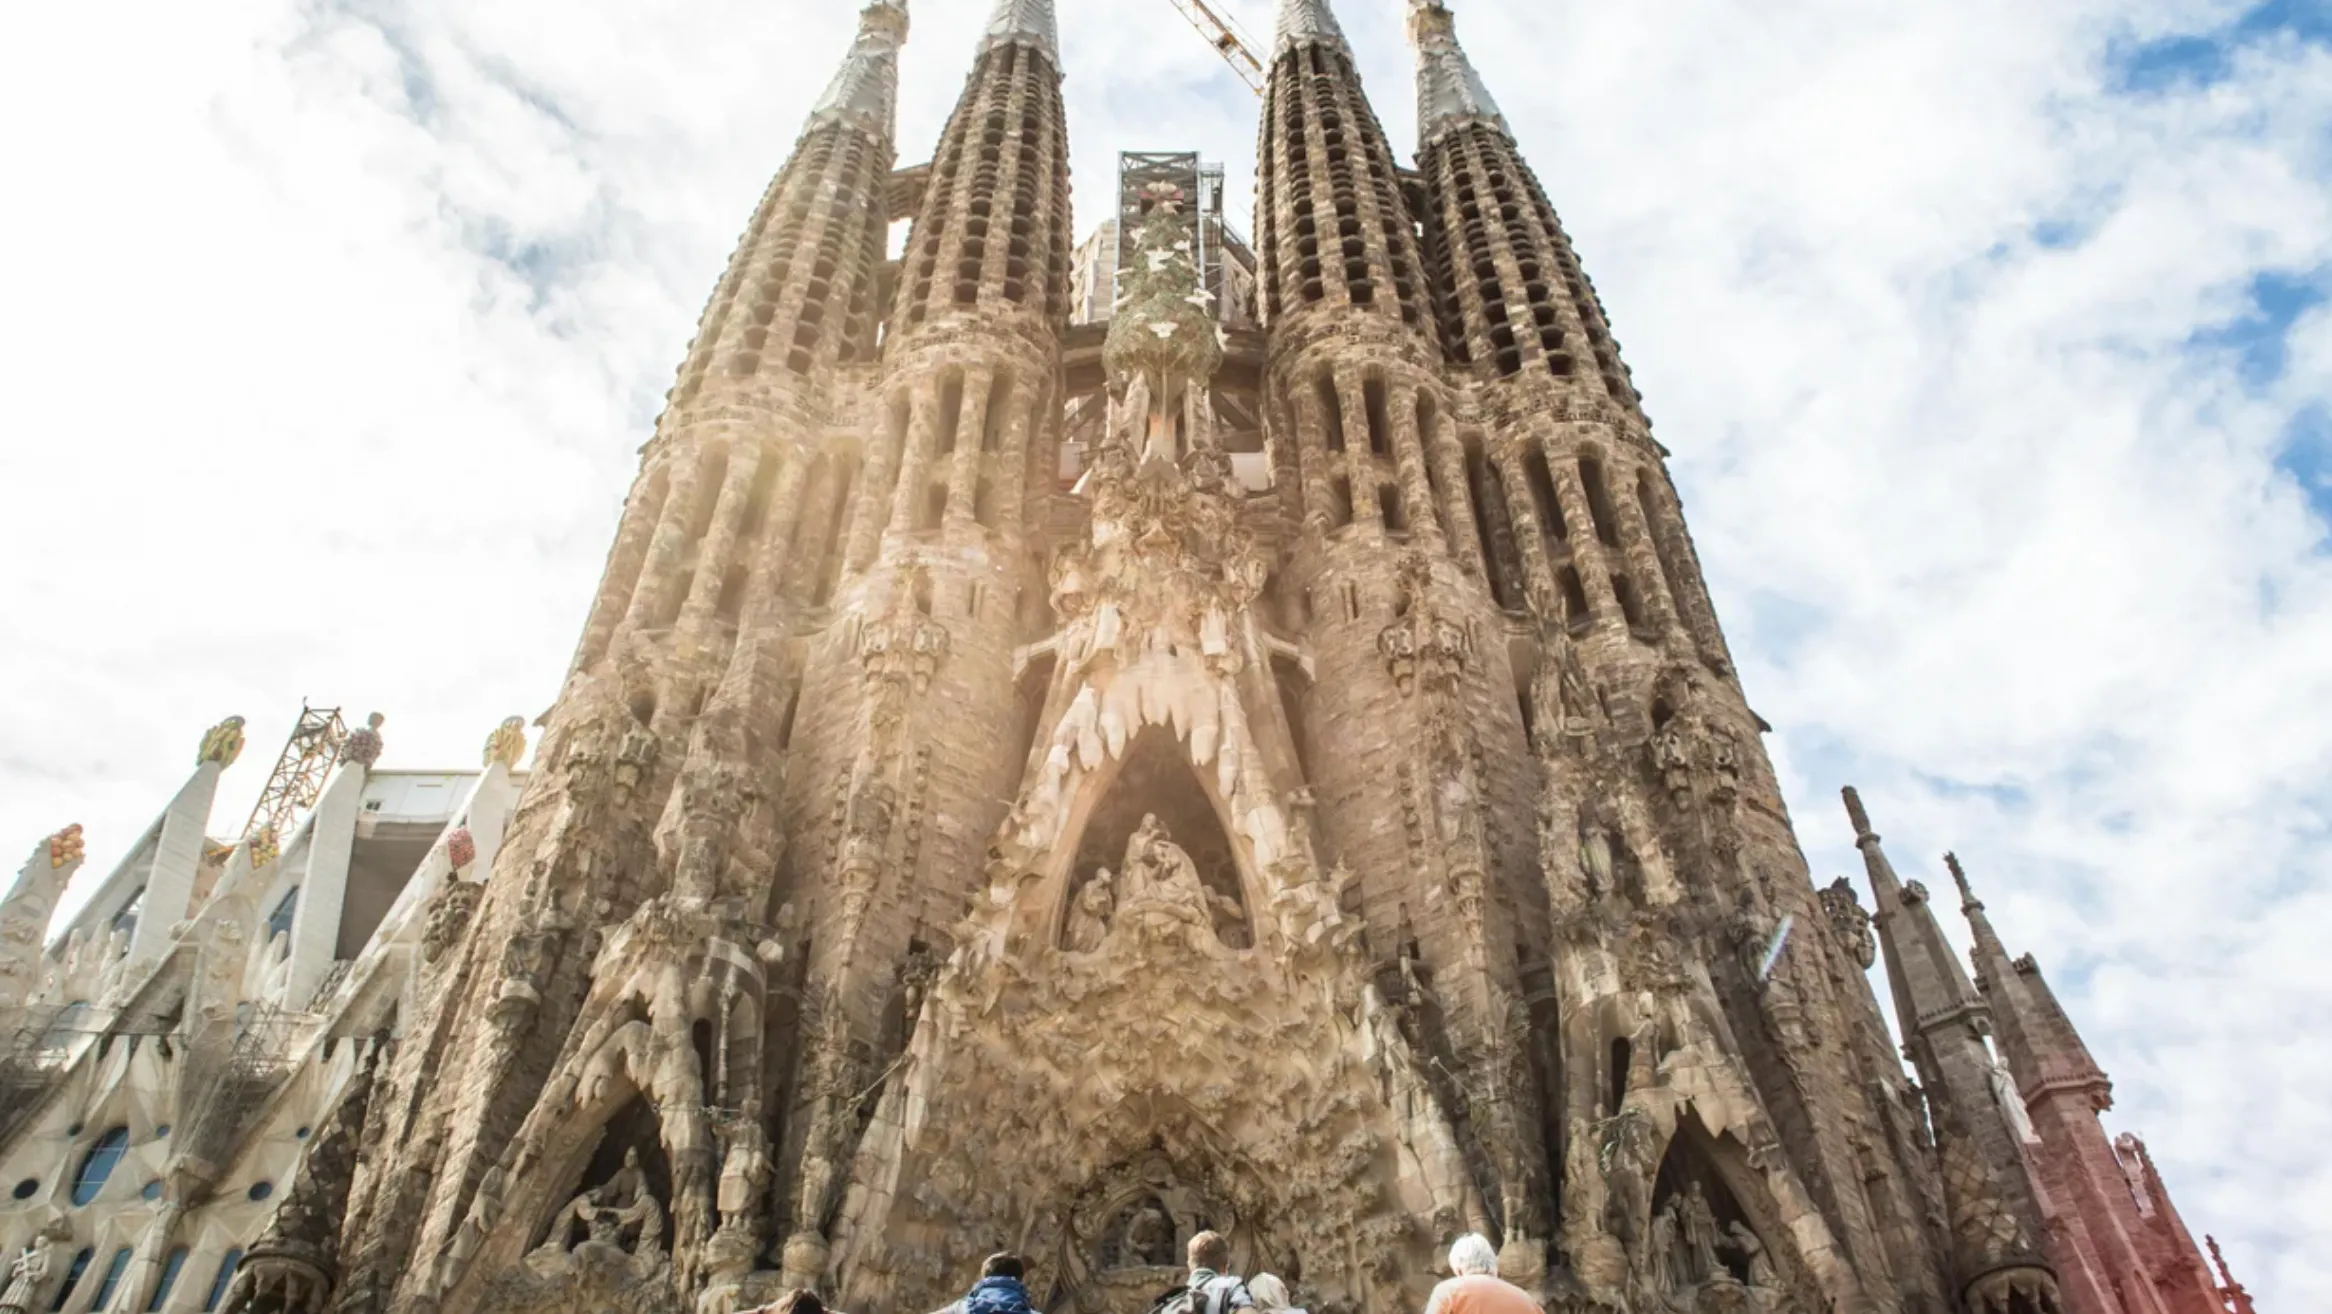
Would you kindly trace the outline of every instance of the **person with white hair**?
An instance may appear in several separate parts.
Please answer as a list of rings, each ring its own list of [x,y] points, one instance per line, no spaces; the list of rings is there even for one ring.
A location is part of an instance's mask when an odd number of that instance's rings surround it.
[[[1447,1259],[1452,1276],[1439,1283],[1431,1294],[1423,1314],[1544,1314],[1537,1300],[1523,1289],[1498,1277],[1498,1255],[1491,1243],[1479,1233],[1467,1233],[1452,1244]]]
[[[1248,1289],[1253,1298],[1255,1309],[1266,1314],[1309,1314],[1304,1308],[1292,1306],[1284,1280],[1271,1273],[1258,1273],[1247,1282]]]

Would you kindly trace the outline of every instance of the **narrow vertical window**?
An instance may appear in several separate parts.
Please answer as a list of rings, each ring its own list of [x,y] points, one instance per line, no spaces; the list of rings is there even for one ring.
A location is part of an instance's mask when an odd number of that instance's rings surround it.
[[[267,933],[270,940],[279,934],[288,935],[293,926],[298,905],[299,887],[295,885],[286,892],[270,915],[267,922]]]
[[[1341,453],[1347,450],[1341,400],[1332,376],[1323,373],[1314,381],[1322,413],[1326,450],[1332,453]]]
[[[1386,385],[1382,378],[1372,375],[1364,380],[1364,404],[1370,453],[1378,457],[1392,456],[1391,425]]]
[[[1580,575],[1575,567],[1566,565],[1558,573],[1558,582],[1562,595],[1565,622],[1574,630],[1583,628],[1591,623],[1593,616]]]
[[[59,1287],[48,1308],[52,1313],[63,1310],[93,1261],[94,1248],[84,1247],[76,1252]]]
[[[107,1307],[129,1264],[133,1253],[130,1247],[126,1246],[116,1249],[89,1309],[101,1311]]]
[[[1616,518],[1610,500],[1602,463],[1594,457],[1582,457],[1579,462],[1579,469],[1596,535],[1605,546],[1619,547]]]
[[[159,1281],[144,1308],[150,1313],[162,1310],[188,1257],[188,1248],[182,1245],[173,1248],[168,1254]]]
[[[1549,540],[1568,540],[1569,530],[1564,518],[1545,454],[1534,441],[1525,459],[1525,473],[1534,511],[1539,521],[1542,532]]]
[[[223,1256],[202,1308],[205,1314],[219,1309],[227,1294],[244,1255],[243,1249],[231,1248]]]
[[[964,392],[963,378],[960,372],[950,372],[943,380],[941,390],[938,431],[935,438],[934,455],[946,455],[954,452],[961,423]]]
[[[1397,485],[1388,482],[1380,485],[1378,491],[1379,510],[1384,529],[1390,533],[1405,533],[1409,527],[1400,491]]]

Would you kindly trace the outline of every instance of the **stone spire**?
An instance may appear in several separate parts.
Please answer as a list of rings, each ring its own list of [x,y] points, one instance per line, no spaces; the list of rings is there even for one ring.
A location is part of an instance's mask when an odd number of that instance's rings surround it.
[[[2161,1314],[2223,1314],[2199,1249],[2137,1138],[2126,1134],[2110,1142],[2098,1115],[2112,1107],[2112,1085],[2030,955],[2011,958],[1957,856],[1946,853],[1945,861],[1960,891],[1962,910],[1972,929],[1978,983],[1997,1030],[1998,1044],[2035,1135],[2030,1160],[2047,1223],[2045,1246],[2074,1306],[2110,1309],[2118,1277],[2143,1272],[2158,1304],[2127,1309],[2158,1309]]]
[[[2012,1087],[1996,1083],[1994,1060],[1984,1039],[1991,1029],[1989,1012],[1943,933],[1923,884],[1898,879],[1855,789],[1841,791],[1874,894],[1874,918],[1907,1051],[1917,1069],[1932,1123],[1961,1307],[1968,1314],[2015,1307],[2016,1298],[2041,1314],[2058,1314],[2066,1308],[2053,1269],[2033,1240],[2041,1218],[2018,1141],[2006,1103],[2016,1097]]]
[[[1283,54],[1289,50],[1308,44],[1324,44],[1348,50],[1348,44],[1335,17],[1329,0],[1280,0],[1276,28],[1275,53]]]
[[[1504,133],[1506,126],[1500,110],[1457,38],[1454,17],[1441,0],[1411,0],[1409,31],[1417,62],[1418,123],[1420,140],[1429,142],[1465,123],[1485,123]]]
[[[1059,57],[1055,0],[998,0],[985,31],[983,48],[1012,43],[1031,45],[1041,51],[1058,67]]]
[[[859,30],[853,46],[811,113],[810,127],[838,121],[851,123],[886,141],[894,135],[898,79],[897,60],[910,28],[904,0],[876,0],[861,11]]]
[[[1996,1025],[2000,1047],[2023,1093],[2035,1099],[2046,1091],[2080,1089],[2101,1109],[2111,1107],[2111,1083],[2088,1049],[2031,956],[2012,958],[1988,917],[1956,855],[1947,853],[1944,859],[1961,893],[1963,915],[1968,919],[1974,941],[1973,957],[1986,1003]]]

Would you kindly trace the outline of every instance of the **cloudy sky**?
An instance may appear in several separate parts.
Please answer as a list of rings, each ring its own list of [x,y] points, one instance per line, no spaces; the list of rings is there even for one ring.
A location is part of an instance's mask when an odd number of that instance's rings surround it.
[[[1676,467],[1717,595],[1819,874],[1857,870],[1834,790],[1859,782],[1900,865],[1940,881],[1939,852],[1957,846],[2010,938],[2049,966],[2118,1086],[2114,1127],[2146,1133],[2192,1225],[2215,1233],[2266,1308],[2332,1307],[2332,973],[2327,771],[2332,751],[2332,10],[2297,0],[1632,0],[1457,1],[1462,29],[1594,272]],[[177,785],[204,727],[230,712],[251,718],[254,748],[230,778],[213,830],[235,831],[301,698],[386,713],[390,765],[468,765],[498,717],[544,708],[568,659],[634,457],[726,251],[849,35],[850,0],[134,0],[13,6],[0,22],[0,138],[17,185],[0,217],[0,616],[0,840],[13,852],[70,820],[89,825],[93,876],[114,861]],[[1162,0],[1062,0],[1080,208],[1097,215],[1117,149],[1198,147],[1251,176],[1255,103]],[[964,71],[983,0],[915,0],[901,160],[924,159]],[[1394,140],[1413,137],[1397,0],[1343,0],[1343,15]],[[1269,30],[1265,0],[1228,0],[1253,31]]]

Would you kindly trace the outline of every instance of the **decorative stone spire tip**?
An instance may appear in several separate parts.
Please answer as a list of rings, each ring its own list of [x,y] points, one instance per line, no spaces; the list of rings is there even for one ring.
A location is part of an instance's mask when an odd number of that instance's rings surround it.
[[[1329,0],[1280,0],[1276,24],[1275,53],[1282,53],[1306,44],[1326,44],[1348,49],[1348,44],[1335,17]]]
[[[1867,838],[1876,839],[1869,818],[1856,787],[1846,785],[1841,792],[1845,807],[1855,831],[1858,841]]]
[[[983,40],[983,49],[1002,44],[1017,42],[1033,45],[1058,63],[1058,30],[1055,0],[997,0]]]
[[[1420,138],[1430,141],[1448,129],[1470,122],[1488,123],[1504,131],[1503,115],[1457,38],[1454,17],[1442,0],[1410,0],[1408,31],[1416,56]]]

